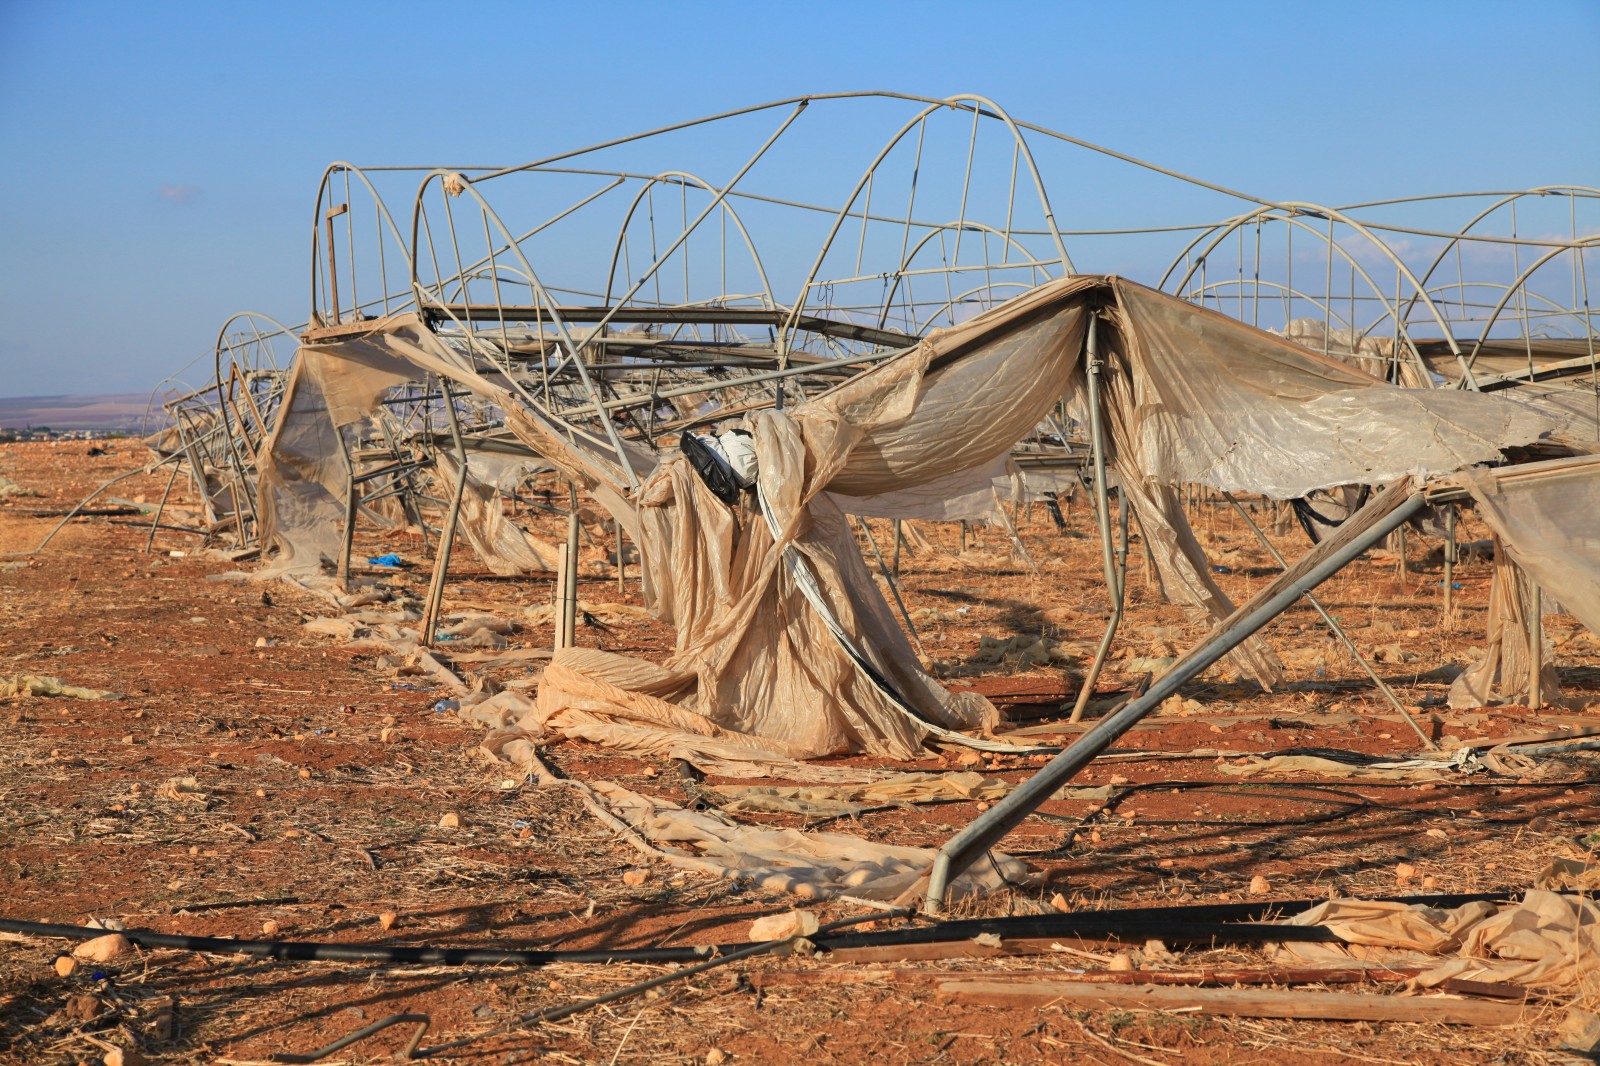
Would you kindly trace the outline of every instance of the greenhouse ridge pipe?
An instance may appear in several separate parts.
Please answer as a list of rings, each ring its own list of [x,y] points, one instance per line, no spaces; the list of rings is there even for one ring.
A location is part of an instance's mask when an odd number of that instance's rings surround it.
[[[1192,678],[1223,657],[1313,589],[1393,531],[1427,503],[1423,492],[1413,492],[1408,498],[1269,599],[1224,630],[1207,639],[1139,697],[1101,720],[1077,741],[953,837],[940,850],[930,871],[924,906],[928,914],[940,913],[951,881],[990,849],[1118,738]],[[1368,507],[1378,506],[1381,494]]]

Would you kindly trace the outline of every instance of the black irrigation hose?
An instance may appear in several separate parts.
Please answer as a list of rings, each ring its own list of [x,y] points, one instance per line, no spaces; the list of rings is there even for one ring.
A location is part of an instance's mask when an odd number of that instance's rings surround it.
[[[345,943],[242,939],[164,934],[148,930],[119,930],[133,944],[147,948],[165,948],[213,954],[241,954],[290,961],[322,961],[443,965],[499,965],[540,966],[556,963],[602,963],[625,962],[655,963],[696,961],[711,956],[716,949],[707,946],[693,947],[604,950],[522,950],[349,944]],[[0,917],[0,930],[34,936],[84,940],[108,934],[107,929],[40,923]]]
[[[774,952],[795,943],[795,936],[777,940],[749,944],[682,969],[664,974],[633,985],[581,1001],[522,1014],[511,1023],[429,1048],[419,1050],[418,1045],[427,1028],[428,1017],[422,1016],[422,1022],[402,1054],[404,1059],[422,1059],[460,1048],[489,1037],[510,1033],[523,1026],[558,1020],[594,1007],[634,996],[666,984],[684,979],[743,959]],[[872,920],[908,916],[910,912],[903,908],[885,912],[843,919],[820,926],[816,935]],[[278,1061],[313,1062],[361,1038],[353,1034],[309,1055],[291,1057],[279,1055],[273,1057]],[[417,1016],[398,1015],[366,1028],[363,1034],[405,1020],[414,1020]]]
[[[912,928],[832,936],[826,931],[860,921],[888,918],[905,912],[891,912],[825,925],[809,939],[821,950],[855,947],[965,940],[989,932],[1003,937],[1105,935],[1126,927],[1173,927],[1175,923],[1207,928],[1223,941],[1235,934],[1250,936],[1251,925],[1270,916],[1307,910],[1324,900],[1302,900],[1249,903],[1170,905],[1060,914],[942,921]],[[527,951],[255,940],[171,935],[135,929],[118,931],[132,943],[145,948],[166,948],[216,954],[245,954],[291,961],[326,961],[440,965],[504,965],[541,966],[556,963],[678,963],[707,961],[768,944],[740,943],[647,949]],[[0,918],[0,931],[38,937],[83,940],[108,935],[105,929]],[[1435,907],[1451,907],[1477,901],[1512,900],[1520,891],[1508,888],[1486,893],[1378,897],[1378,901],[1415,903]]]

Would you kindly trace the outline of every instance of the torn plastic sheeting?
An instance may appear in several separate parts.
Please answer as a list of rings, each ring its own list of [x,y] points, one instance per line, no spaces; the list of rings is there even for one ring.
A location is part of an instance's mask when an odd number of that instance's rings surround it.
[[[844,513],[853,499],[901,497],[907,509],[953,493],[965,482],[992,492],[994,468],[1070,388],[1081,400],[1083,338],[1090,312],[1105,315],[1106,402],[1116,465],[1169,597],[1221,620],[1233,607],[1214,581],[1172,491],[1179,481],[1294,495],[1329,484],[1386,479],[1414,469],[1452,470],[1550,432],[1550,421],[1487,395],[1403,391],[1228,318],[1121,279],[1079,276],[1046,284],[956,327],[933,333],[906,352],[792,409],[749,414],[761,493],[776,515],[770,530],[717,502],[680,456],[658,464],[634,447],[617,454],[608,443],[522,402],[483,374],[464,342],[432,333],[416,316],[400,316],[367,338],[322,348],[304,383],[318,387],[330,424],[376,398],[375,385],[431,370],[502,406],[513,433],[588,490],[636,536],[650,606],[677,628],[677,646],[664,668],[693,682],[654,700],[674,703],[707,728],[680,731],[675,748],[717,759],[738,748],[811,757],[859,750],[904,759],[919,753],[931,730],[991,729],[998,716],[980,696],[950,693],[925,673],[866,570]],[[627,702],[587,694],[562,714],[564,731],[660,751],[674,726],[631,718]],[[783,562],[802,555],[846,641],[830,641],[823,618],[798,592]],[[1264,644],[1252,641],[1235,651],[1234,663],[1270,687],[1282,671]],[[852,662],[846,648],[858,649],[927,726],[910,717]],[[583,666],[572,662],[548,675],[540,693],[573,682]],[[347,349],[354,369],[327,365]]]
[[[912,804],[946,800],[997,800],[1011,790],[1011,783],[998,779],[987,779],[975,772],[954,772],[945,774],[923,773],[900,774],[880,781],[854,785],[772,785],[750,786],[718,785],[710,789],[720,797],[718,805],[728,812],[759,810],[795,813],[811,817],[834,817],[858,813],[869,807],[897,804]]]
[[[680,868],[753,883],[764,890],[789,892],[810,899],[844,894],[872,899],[894,899],[911,887],[933,862],[933,852],[923,849],[877,844],[843,834],[772,830],[740,825],[713,813],[688,811],[664,801],[640,795],[611,782],[588,783],[555,778],[538,755],[533,738],[515,729],[492,732],[482,744],[488,753],[524,768],[533,780],[546,787],[566,787],[576,792],[594,815],[640,851]],[[957,894],[991,893],[1007,884],[1028,885],[1031,875],[1019,860],[994,852],[991,863],[979,864],[954,884]]]
[[[1600,906],[1587,898],[1534,889],[1520,903],[1498,906],[1483,901],[1448,910],[1391,902],[1332,900],[1286,920],[1283,924],[1302,926],[1324,925],[1345,941],[1345,945],[1286,943],[1274,946],[1273,957],[1319,962],[1362,960],[1396,966],[1451,955],[1413,979],[1416,987],[1435,987],[1451,979],[1514,984],[1527,987],[1565,989],[1584,985],[1600,973]]]
[[[1480,706],[1496,700],[1517,701],[1527,697],[1531,670],[1528,618],[1533,606],[1530,578],[1561,601],[1561,605],[1593,632],[1600,633],[1600,477],[1600,457],[1586,456],[1495,470],[1483,469],[1460,472],[1454,479],[1468,489],[1495,538],[1495,568],[1491,590],[1486,655],[1459,677],[1450,690],[1450,706]],[[1542,651],[1541,695],[1546,700],[1558,698],[1557,680],[1547,645]]]
[[[1427,782],[1448,780],[1453,764],[1434,759],[1413,759],[1355,763],[1309,755],[1276,755],[1269,757],[1248,756],[1241,762],[1219,762],[1216,767],[1220,772],[1232,776],[1307,774],[1320,777],[1335,777],[1356,780],[1415,781]]]

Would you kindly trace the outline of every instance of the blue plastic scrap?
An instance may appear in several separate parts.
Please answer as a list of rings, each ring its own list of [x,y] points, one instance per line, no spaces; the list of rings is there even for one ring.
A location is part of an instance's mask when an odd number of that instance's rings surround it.
[[[390,553],[382,555],[368,558],[369,565],[380,567],[398,568],[403,565],[402,561],[399,555],[394,553]]]

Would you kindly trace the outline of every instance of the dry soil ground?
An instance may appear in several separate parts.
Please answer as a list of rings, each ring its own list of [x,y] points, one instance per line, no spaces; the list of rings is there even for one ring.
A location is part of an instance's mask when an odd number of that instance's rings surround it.
[[[168,933],[413,945],[615,948],[743,942],[753,920],[794,903],[746,886],[643,864],[562,789],[538,789],[477,752],[477,732],[433,707],[445,693],[302,627],[328,604],[284,584],[213,580],[236,566],[198,552],[199,537],[163,529],[147,554],[148,517],[110,515],[72,520],[39,555],[0,557],[0,676],[41,675],[122,694],[118,700],[0,699],[0,916],[78,925],[95,918]],[[1267,696],[1216,672],[1192,684],[1175,706],[1128,735],[1080,783],[1135,785],[1096,813],[1094,800],[1050,802],[1005,844],[1039,870],[1042,883],[983,903],[982,914],[1146,905],[1529,887],[1552,855],[1580,856],[1597,811],[1590,763],[1566,760],[1540,780],[1478,777],[1438,785],[1338,783],[1327,789],[1246,787],[1216,767],[1247,754],[1301,747],[1402,754],[1419,742],[1304,606],[1267,631],[1299,683]],[[1058,953],[1042,957],[940,960],[870,967],[796,958],[748,960],[557,1021],[482,1038],[448,1061],[672,1062],[1529,1063],[1566,1061],[1551,1035],[1569,999],[1540,1006],[1517,1028],[1207,1018],[1193,1014],[988,1008],[934,995],[931,973],[1102,968],[1108,959]],[[523,1013],[621,988],[674,969],[674,965],[410,966],[278,961],[150,949],[58,976],[60,941],[18,937],[0,944],[0,1060],[33,1063],[96,1062],[120,1047],[166,1063],[263,1061],[276,1052],[305,1052],[396,1012],[428,1014],[427,1045],[499,1029]],[[1098,549],[1082,512],[1059,532],[1039,507],[1021,526],[1039,573],[1029,572],[995,531],[926,530],[941,551],[903,560],[907,604],[942,675],[994,695],[1017,725],[1052,721],[1105,623]],[[1449,668],[1467,662],[1483,638],[1489,564],[1464,563],[1455,612],[1443,612],[1439,569],[1413,537],[1404,570],[1394,552],[1370,556],[1327,584],[1321,597],[1432,737],[1471,739],[1543,730],[1600,714],[1600,645],[1569,617],[1549,618],[1567,701],[1549,709],[1443,710]],[[0,447],[0,473],[37,494],[0,500],[0,553],[32,549],[89,489],[148,460],[132,441],[93,457],[82,442]],[[1100,695],[1133,685],[1149,659],[1180,651],[1202,631],[1154,596],[1135,541],[1128,627]],[[678,768],[570,743],[547,752],[557,771],[686,801]],[[1237,514],[1207,504],[1192,514],[1238,598],[1274,571]],[[550,600],[549,579],[495,579],[461,549],[446,604],[512,613]],[[872,839],[934,848],[977,812],[963,804],[869,813],[844,829]],[[660,658],[671,634],[652,621],[582,627],[579,642]],[[363,575],[414,592],[427,582],[421,536],[362,532],[358,554],[398,551],[414,569]],[[980,661],[981,637],[1041,636],[1061,646],[1048,667]],[[397,1026],[329,1057],[330,1062],[387,1061],[409,1035]],[[580,593],[589,602],[641,602],[597,564]],[[165,476],[140,474],[113,487],[115,497],[147,505],[161,497]],[[1188,953],[1178,965],[1265,965],[1258,954],[1232,949]],[[525,625],[512,644],[548,647],[550,626]],[[1018,781],[1030,760],[1007,757],[982,768]],[[538,660],[500,673],[499,682],[536,681]],[[825,921],[862,912],[838,903],[812,906]],[[745,815],[772,826],[803,824],[798,815]],[[1274,538],[1292,556],[1306,547],[1293,531]],[[932,756],[914,767],[934,770],[955,761]]]

